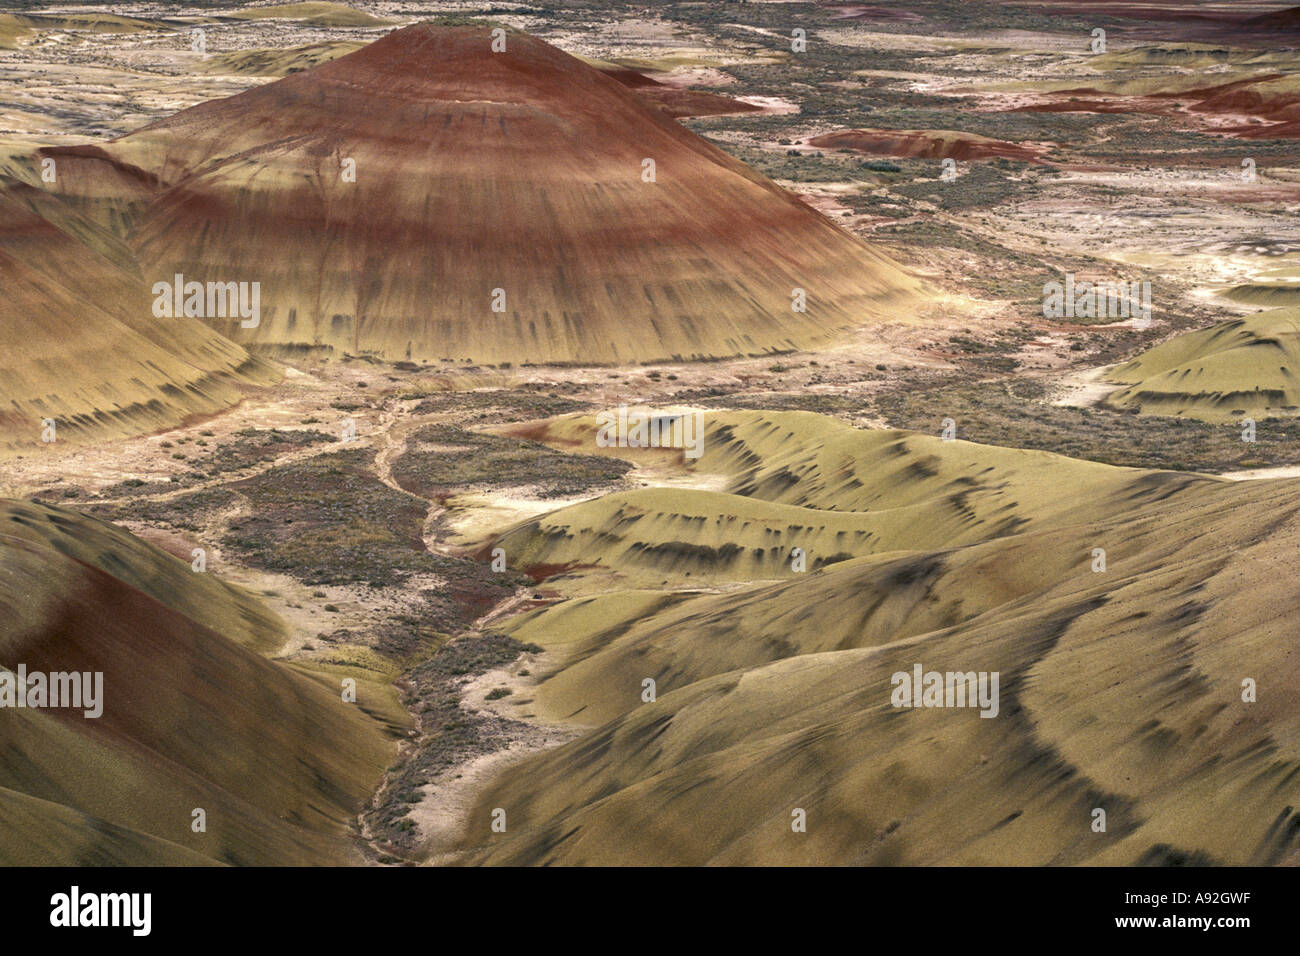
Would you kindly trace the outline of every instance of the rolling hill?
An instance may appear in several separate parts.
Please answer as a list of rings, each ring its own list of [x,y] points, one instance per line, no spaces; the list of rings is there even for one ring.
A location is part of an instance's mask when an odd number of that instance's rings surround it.
[[[504,549],[512,566],[531,573],[579,575],[593,568],[612,570],[622,586],[678,586],[792,577],[792,549],[802,549],[808,570],[863,556],[970,545],[1015,533],[1125,512],[1139,502],[1180,492],[1207,479],[1106,466],[1039,451],[991,447],[895,430],[861,430],[811,412],[735,412],[708,414],[702,455],[693,467],[726,477],[724,491],[660,487],[614,493],[552,511],[506,529],[480,548],[480,557],[496,546]],[[555,420],[529,437],[575,451],[596,452],[594,418],[578,416]]]
[[[1116,408],[1132,408],[1146,414],[1183,416],[1214,422],[1293,415],[1300,410],[1300,308],[1283,308],[1232,319],[1198,331],[1176,336],[1112,370],[1107,379],[1125,386],[1107,397],[1106,403]]]
[[[1294,787],[1300,772],[1300,708],[1290,691],[1298,668],[1286,612],[1300,596],[1293,542],[1300,529],[1300,494],[1287,482],[1230,483],[1192,475],[1113,468],[1044,455],[1029,478],[1020,452],[954,442],[932,456],[928,476],[882,466],[879,456],[850,454],[852,428],[759,414],[724,425],[753,439],[723,456],[746,464],[735,487],[756,501],[801,500],[851,516],[874,517],[879,507],[928,495],[941,514],[942,490],[973,483],[969,543],[934,544],[919,520],[913,549],[849,559],[777,581],[722,588],[641,590],[579,596],[505,624],[506,633],[544,648],[550,664],[515,705],[548,720],[586,728],[581,737],[505,768],[470,811],[460,862],[499,864],[863,864],[867,865],[1276,864],[1300,859]],[[974,709],[894,707],[892,674],[928,670],[1000,674],[1000,707],[988,720]],[[671,540],[682,526],[649,525],[643,542]],[[506,833],[489,828],[496,808],[506,811]],[[657,700],[642,698],[645,678],[656,680]],[[806,833],[791,828],[795,810],[806,813]],[[1258,686],[1258,702],[1243,699],[1246,680]],[[788,467],[799,483],[773,480]],[[1097,809],[1106,813],[1105,830],[1094,829]],[[784,438],[791,426],[806,442]]]

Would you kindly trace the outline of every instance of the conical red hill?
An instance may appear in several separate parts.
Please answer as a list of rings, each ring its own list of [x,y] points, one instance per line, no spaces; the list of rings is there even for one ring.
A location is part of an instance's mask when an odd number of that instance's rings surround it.
[[[182,273],[188,281],[261,281],[263,318],[258,329],[241,329],[235,321],[208,320],[232,339],[291,354],[307,348],[420,360],[621,362],[743,354],[810,346],[897,311],[920,290],[897,266],[765,179],[644,103],[616,80],[535,38],[510,32],[506,51],[494,53],[488,28],[419,26],[393,33],[352,55],[227,99],[206,103],[122,138],[107,148],[116,160],[157,175],[166,190],[138,222],[132,239],[148,283]],[[795,289],[805,290],[806,311],[795,310]],[[642,178],[646,159],[654,161],[655,182]],[[344,173],[355,162],[355,183]]]

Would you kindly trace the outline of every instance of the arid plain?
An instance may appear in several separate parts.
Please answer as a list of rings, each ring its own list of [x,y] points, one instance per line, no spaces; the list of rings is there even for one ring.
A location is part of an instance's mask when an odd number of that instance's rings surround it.
[[[20,4],[0,18],[0,671],[102,674],[102,713],[0,701],[0,861],[11,864],[436,864],[1282,865],[1300,863],[1300,649],[1293,620],[1300,582],[1300,9],[1275,2],[578,3]],[[920,692],[928,673],[980,676],[981,706]]]

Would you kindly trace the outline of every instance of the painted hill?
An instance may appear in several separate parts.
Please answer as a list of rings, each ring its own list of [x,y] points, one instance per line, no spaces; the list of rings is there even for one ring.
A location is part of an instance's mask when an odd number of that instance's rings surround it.
[[[694,116],[726,115],[730,114],[761,111],[762,107],[708,91],[685,88],[660,81],[642,71],[613,62],[583,57],[584,62],[600,70],[634,91],[643,98],[657,105],[675,119]]]
[[[260,76],[282,77],[312,67],[355,51],[365,44],[356,41],[336,40],[283,49],[251,49],[210,55],[199,64],[205,72]]]
[[[919,520],[915,549],[850,559],[772,582],[688,591],[639,589],[571,599],[509,621],[507,633],[545,648],[548,669],[510,698],[518,709],[587,729],[582,737],[506,767],[471,809],[460,861],[497,864],[1071,865],[1282,864],[1300,861],[1293,784],[1300,767],[1300,703],[1291,692],[1298,670],[1287,610],[1300,598],[1300,584],[1288,573],[1300,527],[1300,492],[1291,481],[1227,482],[1194,475],[1113,468],[1047,455],[1031,466],[1022,452],[954,442],[931,452],[922,436],[905,436],[913,454],[852,454],[871,439],[845,425],[758,414],[724,424],[749,439],[721,453],[736,490],[753,499],[807,505],[869,520],[890,506],[930,498],[939,514],[948,495],[969,494],[969,542],[935,548]],[[926,670],[1000,674],[999,710],[987,720],[975,709],[894,707],[892,674]],[[669,541],[691,523],[648,525],[641,541]],[[589,539],[624,567],[626,553],[598,536]],[[490,829],[496,807],[506,811],[506,832]],[[642,701],[644,679],[655,679],[658,699]],[[796,809],[806,812],[806,833],[791,829]],[[1256,702],[1242,700],[1247,678],[1258,686]],[[700,466],[719,467],[708,443]],[[1107,814],[1105,831],[1092,828],[1099,808]]]
[[[1291,31],[1300,31],[1300,7],[1293,7],[1282,10],[1255,16],[1241,21],[1241,26],[1248,29]]]
[[[1262,308],[1282,308],[1292,306],[1300,306],[1300,283],[1290,282],[1257,282],[1237,285],[1220,291],[1218,294],[1232,301]]]
[[[1063,112],[1144,113],[1170,116],[1184,109],[1191,113],[1204,114],[1215,119],[1213,128],[1246,139],[1279,139],[1300,136],[1300,76],[1294,72],[1297,64],[1294,54],[1279,51],[1269,55],[1256,55],[1236,60],[1228,56],[1226,63],[1241,69],[1209,74],[1197,67],[1196,59],[1211,62],[1203,57],[1189,57],[1184,71],[1144,69],[1135,61],[1112,60],[1102,66],[1119,67],[1089,80],[1088,86],[1080,86],[1074,81],[1016,81],[995,87],[1008,90],[1030,90],[1053,95],[1014,109],[1035,112]]]
[[[277,373],[195,319],[155,319],[150,298],[129,251],[117,238],[44,191],[13,182],[0,189],[0,330],[8,344],[0,360],[0,453],[41,448],[42,419],[54,418],[59,441],[134,434],[175,425],[189,416],[216,412],[239,401],[244,386],[275,381]]]
[[[12,864],[318,864],[348,859],[348,829],[396,746],[380,724],[316,679],[262,657],[283,645],[283,624],[253,599],[120,530],[71,512],[22,502],[2,502],[0,514],[0,666],[8,670],[103,672],[102,715],[88,720],[79,709],[6,709],[0,724],[0,859]],[[206,832],[191,827],[195,807],[206,812]]]
[[[394,21],[375,17],[345,4],[326,2],[311,1],[253,7],[224,15],[233,19],[257,20],[264,19],[281,19],[298,21],[319,26],[342,27],[369,27],[390,24]]]
[[[710,583],[792,577],[792,550],[802,549],[809,572],[850,558],[975,544],[998,537],[1112,514],[1156,493],[1165,494],[1203,479],[1181,475],[1152,480],[1153,473],[1084,462],[1045,452],[993,447],[893,430],[861,430],[814,413],[737,411],[708,414],[700,466],[729,477],[724,492],[660,487],[614,493],[531,518],[493,538],[481,551],[503,547],[513,567],[536,574],[608,569],[622,586],[703,586]],[[559,419],[536,439],[556,438],[573,450],[596,451],[593,418]],[[1063,497],[1056,490],[1067,485],[1076,493]]]
[[[1184,416],[1214,422],[1234,421],[1245,417],[1293,416],[1300,408],[1300,308],[1284,308],[1233,319],[1202,330],[1180,335],[1142,354],[1108,373],[1108,380],[1126,386],[1106,397],[1107,404],[1121,408],[1134,408],[1147,414]]]
[[[990,138],[971,133],[945,130],[899,130],[854,129],[836,131],[815,136],[809,140],[810,145],[829,149],[850,149],[872,155],[935,159],[950,158],[960,161],[974,161],[1001,157],[1032,162],[1047,152],[1045,147],[1024,145]]]
[[[84,31],[90,33],[129,33],[173,29],[174,25],[164,20],[148,19],[104,13],[80,12],[39,14],[0,14],[0,48],[13,48],[20,45],[20,41],[35,33],[50,30]]]
[[[533,37],[510,32],[506,52],[493,53],[488,28],[418,26],[400,30],[350,55],[233,97],[202,104],[108,144],[106,153],[118,170],[144,170],[159,180],[159,193],[130,235],[147,282],[181,273],[200,281],[261,281],[263,320],[256,330],[210,319],[225,336],[284,355],[367,353],[395,360],[640,362],[669,357],[708,357],[807,347],[877,319],[898,318],[922,289],[892,262],[759,175],[685,129],[617,80]],[[806,312],[793,309],[794,289],[806,290]],[[642,181],[644,159],[654,160],[655,182]],[[355,161],[355,183],[343,176],[344,160]]]

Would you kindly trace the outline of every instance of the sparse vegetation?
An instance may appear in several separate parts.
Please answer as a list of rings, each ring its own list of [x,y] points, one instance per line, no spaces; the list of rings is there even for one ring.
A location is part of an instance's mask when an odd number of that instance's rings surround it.
[[[631,468],[630,463],[606,456],[562,453],[538,443],[516,438],[471,432],[451,425],[430,425],[414,433],[408,441],[408,450],[393,464],[394,477],[402,487],[427,498],[435,498],[452,490],[476,486],[493,487],[528,486],[537,488],[542,496],[555,497],[573,495],[616,482]]]

